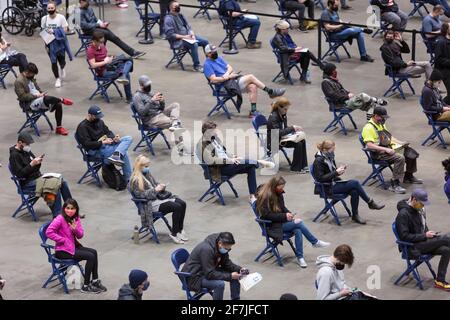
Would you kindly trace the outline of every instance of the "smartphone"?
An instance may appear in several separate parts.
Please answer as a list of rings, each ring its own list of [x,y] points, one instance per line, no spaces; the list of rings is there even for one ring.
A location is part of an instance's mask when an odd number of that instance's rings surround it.
[[[41,155],[40,158],[44,158],[45,154],[45,153]]]

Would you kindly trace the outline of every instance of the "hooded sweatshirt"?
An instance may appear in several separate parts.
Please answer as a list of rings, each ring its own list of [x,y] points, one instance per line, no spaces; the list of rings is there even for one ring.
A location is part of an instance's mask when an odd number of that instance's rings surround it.
[[[449,202],[450,205],[450,173],[447,173],[445,177],[445,180],[446,182],[444,186],[444,190],[448,198]]]
[[[343,271],[337,270],[335,266],[331,261],[331,256],[327,255],[323,255],[318,257],[316,261],[316,265],[319,269],[319,270],[316,276],[317,300],[336,300],[341,299],[340,291],[346,288],[350,289],[345,283]]]
[[[128,284],[124,284],[119,290],[118,300],[142,300],[142,294],[139,294],[135,291],[137,290],[132,289],[130,285]]]

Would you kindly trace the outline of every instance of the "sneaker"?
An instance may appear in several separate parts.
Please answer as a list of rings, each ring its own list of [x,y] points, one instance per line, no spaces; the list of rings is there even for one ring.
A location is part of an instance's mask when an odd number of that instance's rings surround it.
[[[290,172],[298,174],[307,174],[308,172],[303,169],[299,170],[296,170],[290,169]]]
[[[374,59],[370,56],[367,54],[366,55],[361,57],[360,59],[361,61],[370,62],[374,62]]]
[[[369,35],[373,33],[373,30],[369,28],[364,28],[363,31],[364,33],[369,34]]]
[[[194,71],[199,72],[203,72],[203,66],[199,65],[197,66],[195,66],[193,67]]]
[[[403,182],[403,183],[414,184],[423,184],[423,180],[417,178],[412,175],[408,177],[405,176]]]
[[[306,173],[309,173],[310,171],[308,166],[307,165],[304,169],[303,167],[303,171]]]
[[[69,132],[63,127],[57,127],[55,131],[56,134],[63,135],[65,136],[68,135]]]
[[[169,131],[173,132],[177,131],[178,132],[182,132],[186,131],[186,129],[182,127],[180,122],[175,122],[169,127]]]
[[[145,52],[135,51],[133,55],[132,56],[133,59],[137,59],[145,55],[147,53]]]
[[[102,291],[98,288],[91,285],[83,285],[81,289],[81,292],[84,293],[90,293],[97,294],[101,292]]]
[[[181,231],[181,234],[182,236],[187,238],[187,235],[184,229]]]
[[[274,89],[272,90],[272,94],[269,94],[269,97],[272,98],[278,97],[284,95],[284,94],[286,90],[285,88],[281,88],[277,89]]]
[[[119,152],[115,152],[107,159],[111,162],[116,165],[123,166],[124,162],[121,158],[121,156]]]
[[[169,237],[172,239],[174,243],[179,244],[184,244],[185,242],[176,236],[174,236],[171,234],[169,234]]]
[[[357,223],[363,225],[367,224],[365,223],[367,222],[363,219],[357,214],[356,214],[352,216],[352,220]]]
[[[251,43],[249,42],[246,46],[247,49],[259,49],[261,48],[261,44],[259,44],[255,42],[256,43]]]
[[[273,162],[265,160],[257,160],[257,162],[265,168],[269,168],[272,169],[276,166],[275,165]]]
[[[297,258],[297,262],[300,266],[302,268],[307,268],[307,264],[304,258]]]
[[[166,38],[165,34],[160,34],[159,37],[161,40],[166,40]]]
[[[376,98],[376,103],[382,106],[384,106],[388,104],[388,101],[384,99],[380,98]]]
[[[384,205],[385,204],[381,205],[377,203],[372,199],[368,202],[368,205],[369,209],[374,210],[380,210],[384,208],[386,206]]]
[[[298,30],[302,32],[307,33],[308,31],[308,27],[307,29],[306,25],[302,24],[300,26],[299,24]]]
[[[55,87],[58,88],[60,88],[62,85],[61,79],[59,78],[57,78],[55,83]]]
[[[102,292],[106,292],[107,290],[107,288],[106,287],[102,285],[101,280],[97,279],[98,280],[94,280],[91,282],[91,286],[97,288]]]
[[[61,78],[64,79],[66,78],[66,73],[65,69],[61,69]]]
[[[247,117],[251,118],[255,118],[258,114],[259,112],[255,110],[254,111],[250,111],[249,114],[249,116]]]
[[[123,85],[127,85],[129,84],[129,80],[125,78],[121,78],[123,77],[119,78],[115,81],[118,83]]]
[[[307,75],[303,75],[300,77],[300,81],[305,83],[307,84],[311,84],[311,80],[309,79],[308,79]]]
[[[324,248],[329,246],[330,244],[329,242],[325,242],[325,241],[318,240],[318,242],[312,245],[315,248]]]
[[[440,281],[434,280],[434,284],[435,288],[441,289],[446,291],[450,291],[450,284],[445,281]]]
[[[65,105],[73,105],[73,101],[71,99],[65,98],[61,98],[61,103]]]
[[[391,185],[388,189],[388,190],[397,194],[405,194],[406,190],[407,189],[405,189],[398,184],[391,184]]]
[[[180,233],[177,233],[176,237],[181,240],[186,242],[187,241],[189,240],[187,236]]]

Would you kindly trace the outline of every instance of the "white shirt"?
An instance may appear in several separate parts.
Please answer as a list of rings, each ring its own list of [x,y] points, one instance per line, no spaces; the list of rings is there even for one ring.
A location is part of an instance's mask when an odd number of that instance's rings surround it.
[[[65,28],[69,27],[66,18],[61,14],[55,14],[57,15],[53,18],[52,18],[48,15],[44,16],[41,20],[41,27],[46,30],[50,29],[54,30],[59,27]]]

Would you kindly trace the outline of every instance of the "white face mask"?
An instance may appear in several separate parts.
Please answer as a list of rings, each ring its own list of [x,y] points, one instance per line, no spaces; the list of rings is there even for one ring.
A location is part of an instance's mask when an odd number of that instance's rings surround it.
[[[23,147],[23,151],[28,152],[28,154],[31,150],[31,146],[27,145]]]

